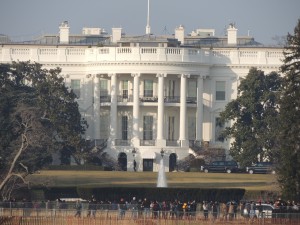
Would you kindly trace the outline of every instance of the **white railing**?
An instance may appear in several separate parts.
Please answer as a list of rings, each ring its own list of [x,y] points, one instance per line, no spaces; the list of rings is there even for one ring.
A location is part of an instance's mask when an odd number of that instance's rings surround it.
[[[57,48],[43,48],[39,49],[39,54],[42,55],[57,55]]]
[[[119,62],[128,61],[155,62],[186,62],[212,64],[247,64],[264,65],[268,64],[282,66],[283,53],[283,49],[276,49],[272,50],[268,49],[241,50],[237,49],[212,49],[214,50],[202,49],[174,48],[152,47],[109,47],[75,48],[55,48],[36,48],[36,46],[30,47],[15,46],[11,45],[0,48],[0,62],[22,61],[51,62],[63,63],[68,62],[77,62],[81,63],[90,62],[110,62],[114,61]]]

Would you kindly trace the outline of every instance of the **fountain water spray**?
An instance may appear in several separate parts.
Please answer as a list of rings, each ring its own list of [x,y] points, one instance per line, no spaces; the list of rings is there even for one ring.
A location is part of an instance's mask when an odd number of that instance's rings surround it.
[[[167,187],[167,182],[165,170],[163,156],[164,156],[164,152],[162,148],[161,152],[161,156],[159,170],[158,172],[157,187]]]

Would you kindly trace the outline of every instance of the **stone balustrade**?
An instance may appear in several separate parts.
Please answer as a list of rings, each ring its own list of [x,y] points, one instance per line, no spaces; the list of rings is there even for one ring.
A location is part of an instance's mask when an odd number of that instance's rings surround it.
[[[283,57],[283,50],[280,48],[269,49],[262,48],[240,49],[236,48],[224,49],[225,48],[213,49],[176,48],[150,47],[73,47],[69,47],[55,46],[51,47],[47,46],[32,46],[28,45],[24,46],[16,45],[3,45],[0,49],[0,62],[23,61],[33,61],[41,63],[95,63],[99,62],[103,63],[118,62],[157,62],[162,63],[166,62],[189,63],[214,65],[218,64],[235,65],[281,65]]]

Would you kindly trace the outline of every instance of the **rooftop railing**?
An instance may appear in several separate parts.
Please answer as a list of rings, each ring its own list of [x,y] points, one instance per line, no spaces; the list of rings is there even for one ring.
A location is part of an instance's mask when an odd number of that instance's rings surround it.
[[[265,49],[255,48],[251,50],[234,48],[230,49],[205,49],[181,48],[145,47],[98,47],[94,46],[90,48],[75,46],[50,46],[41,46],[37,47],[32,45],[4,45],[0,50],[0,62],[23,61],[33,61],[41,63],[50,62],[54,63],[71,62],[81,63],[90,62],[100,62],[104,63],[113,62],[128,62],[132,61],[137,62],[183,62],[213,64],[231,64],[278,65],[282,65],[283,53],[283,49]]]

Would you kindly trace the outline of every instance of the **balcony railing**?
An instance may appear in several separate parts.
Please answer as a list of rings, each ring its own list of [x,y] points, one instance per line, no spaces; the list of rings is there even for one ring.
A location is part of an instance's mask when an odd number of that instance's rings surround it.
[[[147,96],[141,96],[140,99],[141,102],[157,102],[158,101],[158,97],[156,96],[149,97]]]
[[[131,95],[123,96],[125,95],[120,95],[118,96],[117,97],[117,101],[120,102],[133,102],[133,96]]]
[[[166,140],[166,146],[172,146],[179,147],[180,145],[180,140]]]
[[[111,96],[109,95],[105,96],[100,96],[100,102],[111,102]]]
[[[180,96],[165,96],[164,98],[164,102],[167,103],[180,103]],[[133,95],[123,96],[125,95],[118,95],[117,98],[117,102],[125,102],[123,103],[129,102],[133,102]],[[154,96],[150,97],[146,96],[140,96],[139,98],[140,102],[158,102],[158,96]],[[107,102],[111,102],[111,95],[107,95],[105,96],[100,96],[100,102],[103,103]],[[186,99],[186,103],[193,104],[197,104],[197,97],[187,97]]]
[[[165,96],[164,98],[164,102],[167,103],[180,103],[180,96]]]
[[[156,142],[155,140],[140,140],[140,145],[143,146],[155,146]]]
[[[187,97],[186,100],[186,102],[192,104],[196,104],[197,102],[197,97]]]
[[[130,146],[131,141],[129,140],[115,139],[115,146]]]

